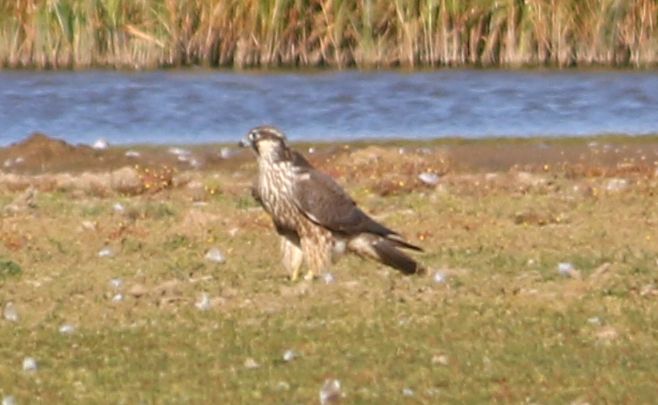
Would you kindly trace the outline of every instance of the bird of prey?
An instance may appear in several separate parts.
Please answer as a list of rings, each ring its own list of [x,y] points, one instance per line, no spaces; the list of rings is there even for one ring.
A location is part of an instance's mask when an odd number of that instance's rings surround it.
[[[361,210],[345,191],[328,175],[317,170],[299,153],[290,148],[284,134],[273,126],[259,126],[249,131],[245,138],[240,142],[241,146],[251,147],[257,156],[258,166],[258,177],[252,192],[254,197],[271,217],[277,232],[281,236],[282,259],[284,267],[290,272],[292,280],[297,280],[303,261],[308,269],[305,279],[311,279],[325,271],[339,256],[347,251],[381,262],[406,274],[418,273],[424,271],[423,267],[398,248],[403,248],[418,251],[422,249],[404,240],[401,235],[374,220]]]

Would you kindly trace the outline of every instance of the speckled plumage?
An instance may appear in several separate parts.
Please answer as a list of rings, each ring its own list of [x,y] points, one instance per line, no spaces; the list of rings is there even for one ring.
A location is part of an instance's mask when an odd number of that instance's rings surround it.
[[[277,129],[268,125],[251,129],[244,144],[252,146],[258,157],[258,178],[253,191],[256,198],[272,218],[276,229],[281,238],[282,260],[292,279],[298,278],[300,267],[305,262],[309,270],[307,277],[318,275],[327,269],[335,259],[347,250],[378,261],[398,269],[407,274],[419,272],[422,268],[416,262],[396,248],[421,249],[404,241],[400,235],[373,220],[357,207],[355,203],[332,178],[316,170],[299,154],[288,147],[284,135]]]

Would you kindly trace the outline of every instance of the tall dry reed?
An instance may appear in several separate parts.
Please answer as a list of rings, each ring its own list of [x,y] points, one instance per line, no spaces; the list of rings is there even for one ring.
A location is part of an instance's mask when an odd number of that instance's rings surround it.
[[[102,67],[145,68],[194,65],[238,67],[317,66],[343,67],[350,66],[364,67],[462,65],[499,66],[553,65],[655,66],[658,61],[658,0],[245,0],[2,0],[0,4],[0,67],[70,68]]]

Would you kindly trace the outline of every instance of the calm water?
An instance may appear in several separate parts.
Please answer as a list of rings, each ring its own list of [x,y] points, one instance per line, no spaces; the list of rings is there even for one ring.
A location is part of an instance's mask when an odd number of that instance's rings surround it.
[[[294,139],[328,140],[366,138],[429,138],[451,136],[474,137],[556,135],[586,135],[606,133],[641,134],[658,132],[658,72],[508,72],[504,71],[447,70],[435,72],[406,74],[390,72],[377,73],[247,74],[212,72],[173,72],[125,73],[103,72],[68,73],[0,72],[0,145],[10,144],[37,130],[76,143],[91,143],[102,136],[112,143],[189,143],[237,141],[250,127],[264,123],[273,123],[281,127]]]

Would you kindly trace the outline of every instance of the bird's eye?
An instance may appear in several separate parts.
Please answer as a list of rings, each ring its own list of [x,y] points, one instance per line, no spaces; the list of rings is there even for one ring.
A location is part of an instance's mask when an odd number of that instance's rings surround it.
[[[250,132],[248,136],[248,138],[252,141],[254,141],[257,137],[256,133],[254,132]]]

